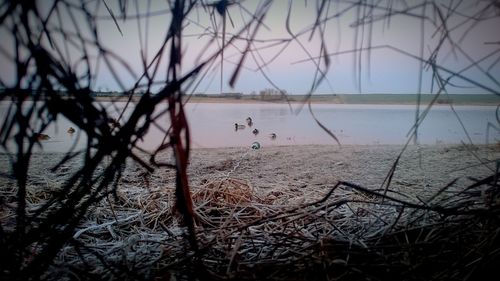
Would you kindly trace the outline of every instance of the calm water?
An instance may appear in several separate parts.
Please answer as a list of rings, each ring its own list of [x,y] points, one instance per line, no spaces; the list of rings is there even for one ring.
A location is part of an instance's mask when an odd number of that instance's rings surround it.
[[[317,125],[306,107],[297,113],[298,105],[292,105],[293,111],[285,104],[215,104],[201,103],[187,105],[186,110],[191,130],[193,147],[216,147],[249,146],[256,140],[263,146],[314,144],[336,144],[333,140]],[[407,134],[413,124],[416,106],[406,105],[313,105],[313,110],[318,119],[337,136],[342,144],[404,144],[408,138]],[[433,107],[419,129],[419,143],[426,144],[468,142],[468,139],[456,116],[447,104]],[[495,106],[455,106],[456,111],[473,142],[477,144],[500,142],[500,132],[492,127],[487,135],[488,122],[499,127],[495,117]],[[85,135],[76,133],[70,136],[66,131],[72,124],[64,118],[59,118],[55,124],[44,132],[51,136],[50,140],[42,142],[44,151],[67,151],[73,144],[77,149],[83,147],[86,141]],[[148,149],[152,149],[161,142],[163,136],[160,130],[152,127],[141,145]],[[118,102],[113,105],[109,103],[103,103],[111,114],[116,116],[125,104]],[[253,118],[253,126],[235,132],[235,123],[244,124],[247,117]],[[0,103],[0,117],[4,118],[8,103]],[[260,133],[255,137],[252,131],[256,127]],[[270,137],[271,132],[278,136],[273,141]],[[164,118],[158,122],[168,124],[168,119]]]

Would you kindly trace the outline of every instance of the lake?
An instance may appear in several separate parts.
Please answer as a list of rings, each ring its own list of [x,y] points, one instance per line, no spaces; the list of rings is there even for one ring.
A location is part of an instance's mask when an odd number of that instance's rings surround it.
[[[196,148],[231,147],[250,147],[253,142],[257,141],[263,146],[321,144],[337,144],[328,134],[317,125],[306,106],[299,111],[300,105],[292,103],[292,109],[286,104],[246,104],[188,103],[185,109],[190,126],[192,138],[192,146]],[[409,139],[407,135],[413,124],[415,116],[415,105],[375,105],[313,104],[312,108],[317,119],[336,135],[342,144],[370,145],[375,144],[403,144]],[[419,128],[418,139],[420,144],[456,144],[468,141],[465,130],[475,144],[494,143],[500,141],[499,125],[495,116],[496,106],[455,106],[456,116],[448,105],[436,105],[431,110]],[[77,150],[85,145],[86,136],[77,132],[71,135],[66,132],[70,126],[76,127],[64,118],[59,119],[43,133],[50,135],[51,139],[43,142],[43,151],[50,152],[67,151],[73,144]],[[153,149],[164,139],[160,129],[152,127],[140,145],[147,149]],[[124,107],[125,102],[101,102],[113,117]],[[253,126],[235,131],[235,123],[246,125],[246,117],[252,117]],[[0,105],[0,118],[4,118],[9,103],[3,101]],[[169,124],[166,116],[160,123]],[[252,129],[258,129],[260,134],[254,135]],[[496,127],[490,127],[488,134],[488,123]],[[276,133],[275,140],[269,136]],[[463,124],[463,129],[460,123],[457,114]],[[160,111],[166,107],[156,109]]]

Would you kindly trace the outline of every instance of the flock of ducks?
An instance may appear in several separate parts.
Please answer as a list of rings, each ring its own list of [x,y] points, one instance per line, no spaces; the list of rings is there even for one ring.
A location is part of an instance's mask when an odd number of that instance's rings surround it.
[[[34,135],[37,140],[42,141],[48,140],[52,138],[49,135],[41,133],[35,133]],[[114,118],[110,118],[108,122],[108,124],[112,129],[117,127],[119,128],[121,127],[119,122],[115,119]],[[75,128],[74,128],[70,126],[67,130],[68,135],[72,135],[76,132]]]
[[[36,133],[35,136],[38,140],[49,140],[50,136],[49,135],[40,133]],[[114,119],[110,118],[109,125],[112,127],[118,127],[120,126],[118,122]],[[235,128],[235,131],[241,130],[246,128],[246,125],[236,123],[234,124]],[[246,117],[246,122],[248,127],[252,127],[253,125],[253,121],[251,117]],[[75,133],[76,132],[75,128],[71,127],[69,127],[67,131],[67,133],[71,135]],[[275,140],[277,137],[276,133],[270,133],[269,136],[271,140]],[[252,131],[252,132],[256,137],[259,133],[259,130],[255,127]]]
[[[246,128],[246,126],[251,127],[253,126],[253,121],[251,117],[247,117],[246,120],[247,125],[235,123],[234,125],[235,127],[235,131],[242,130]],[[277,137],[276,133],[270,133],[269,136],[271,140],[275,140]],[[256,136],[260,133],[258,129],[256,128],[255,127],[252,131],[252,133]]]
[[[35,133],[34,136],[38,141],[43,141],[51,139],[51,137],[47,134],[39,133]],[[70,126],[67,131],[67,133],[71,135],[75,133],[77,131],[72,127]]]

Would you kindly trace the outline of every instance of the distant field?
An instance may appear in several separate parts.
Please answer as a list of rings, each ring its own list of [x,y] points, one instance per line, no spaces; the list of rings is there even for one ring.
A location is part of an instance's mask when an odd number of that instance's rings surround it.
[[[340,99],[342,103],[351,104],[416,104],[417,99],[417,95],[405,94],[352,94],[350,95],[340,95]],[[500,103],[500,96],[485,94],[469,94],[465,95],[455,95],[439,96],[435,102],[439,104],[450,104],[448,103],[467,105],[495,105]],[[435,98],[435,95],[423,94],[420,97],[421,103],[427,104]]]
[[[310,97],[311,102],[315,103],[338,104],[416,104],[417,99],[417,95],[413,94],[335,94],[330,95],[314,95]],[[289,95],[285,98],[278,96],[273,96],[262,99],[258,96],[243,95],[239,96],[207,95],[194,95],[186,98],[189,102],[212,103],[276,103],[291,102],[296,103],[305,101],[306,96],[302,95]],[[457,94],[453,95],[445,95],[437,97],[436,104],[474,105],[490,105],[495,106],[500,104],[500,96],[489,94]],[[100,95],[95,98],[102,101],[119,101],[126,100],[128,97],[120,96],[110,96]],[[427,104],[436,97],[435,95],[425,94],[420,95],[421,104]],[[134,97],[135,100],[140,97]]]
[[[314,95],[310,97],[311,102],[316,103],[353,104],[416,104],[417,99],[417,95],[411,94],[344,94],[340,95]],[[485,94],[469,94],[465,95],[455,95],[441,96],[435,101],[438,104],[475,105],[495,105],[500,104],[500,96]],[[263,100],[258,97],[244,95],[240,97],[228,97],[211,95],[205,96],[192,96],[189,101],[196,102],[272,102],[277,103],[286,102],[286,98],[275,97],[268,98]],[[289,102],[301,102],[307,98],[302,95],[289,95],[287,98]],[[435,95],[424,94],[420,96],[421,104],[427,104],[435,98]]]

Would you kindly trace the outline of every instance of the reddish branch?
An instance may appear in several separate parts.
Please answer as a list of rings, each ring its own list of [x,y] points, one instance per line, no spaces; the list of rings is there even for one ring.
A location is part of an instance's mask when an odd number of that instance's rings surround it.
[[[194,224],[194,214],[192,201],[189,186],[187,173],[188,159],[188,155],[189,151],[188,146],[189,138],[188,125],[184,113],[182,103],[172,95],[168,98],[170,118],[172,121],[172,129],[170,137],[173,150],[176,161],[176,203],[178,211],[182,214],[184,221],[188,228],[189,234],[189,241],[192,248],[196,251],[198,248]],[[183,130],[186,135],[186,146],[183,145],[181,134]],[[177,108],[179,109],[177,113]]]

